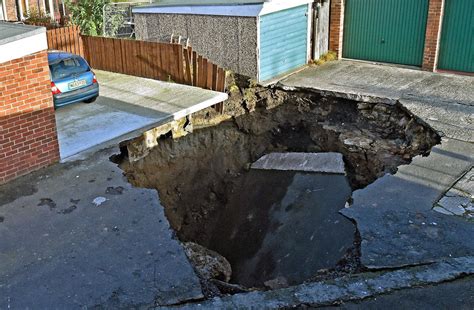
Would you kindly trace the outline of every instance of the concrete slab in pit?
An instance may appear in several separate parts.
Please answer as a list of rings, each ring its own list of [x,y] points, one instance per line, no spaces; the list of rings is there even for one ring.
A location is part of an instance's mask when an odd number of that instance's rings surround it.
[[[100,95],[96,102],[91,104],[78,103],[60,108],[56,111],[56,118],[61,157],[64,160],[87,150],[92,151],[110,146],[126,139],[134,137],[149,129],[156,127],[166,122],[183,117],[226,100],[227,94],[179,84],[171,83],[97,70],[96,74],[100,84]]]
[[[126,182],[120,169],[107,159],[113,152],[100,152],[86,161],[56,165],[21,178],[0,187],[0,309],[82,309],[97,306],[104,308],[128,308],[141,305],[170,304],[202,297],[199,281],[179,244],[174,238],[155,190],[134,188]],[[103,202],[98,206],[92,202],[99,196]]]
[[[338,153],[271,153],[262,157],[250,166],[252,169],[271,170],[297,171],[312,172],[326,173],[341,174],[345,174],[345,169],[342,154]]]

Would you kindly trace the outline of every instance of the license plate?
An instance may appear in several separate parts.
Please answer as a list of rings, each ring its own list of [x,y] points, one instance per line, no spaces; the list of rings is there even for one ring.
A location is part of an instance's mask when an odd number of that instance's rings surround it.
[[[86,80],[79,80],[72,82],[68,84],[69,89],[73,89],[84,86],[87,84]]]

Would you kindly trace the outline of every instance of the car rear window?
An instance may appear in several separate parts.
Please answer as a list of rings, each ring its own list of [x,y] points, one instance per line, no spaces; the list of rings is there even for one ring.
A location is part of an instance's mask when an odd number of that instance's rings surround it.
[[[50,64],[50,69],[51,75],[53,80],[63,79],[74,75],[79,74],[86,72],[90,70],[86,62],[81,58],[75,57],[71,57],[73,58],[68,58],[62,59],[54,63]]]

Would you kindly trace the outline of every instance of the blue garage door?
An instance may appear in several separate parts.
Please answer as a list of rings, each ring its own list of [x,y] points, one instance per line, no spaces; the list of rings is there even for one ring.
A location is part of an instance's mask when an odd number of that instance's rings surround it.
[[[308,5],[301,6],[269,14],[260,17],[260,61],[259,80],[262,81],[268,80],[285,73],[300,67],[307,63]]]

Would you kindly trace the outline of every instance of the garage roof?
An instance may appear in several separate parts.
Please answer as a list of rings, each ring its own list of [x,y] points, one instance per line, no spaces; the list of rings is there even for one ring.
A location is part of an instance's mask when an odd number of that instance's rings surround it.
[[[231,16],[254,17],[306,4],[314,2],[311,0],[295,0],[291,1],[285,0],[229,0],[225,1],[207,0],[163,0],[158,3],[133,8],[133,13],[154,14],[183,14],[206,15]]]
[[[47,49],[46,29],[43,27],[38,27],[4,22],[0,22],[0,63],[2,63],[41,51]]]

